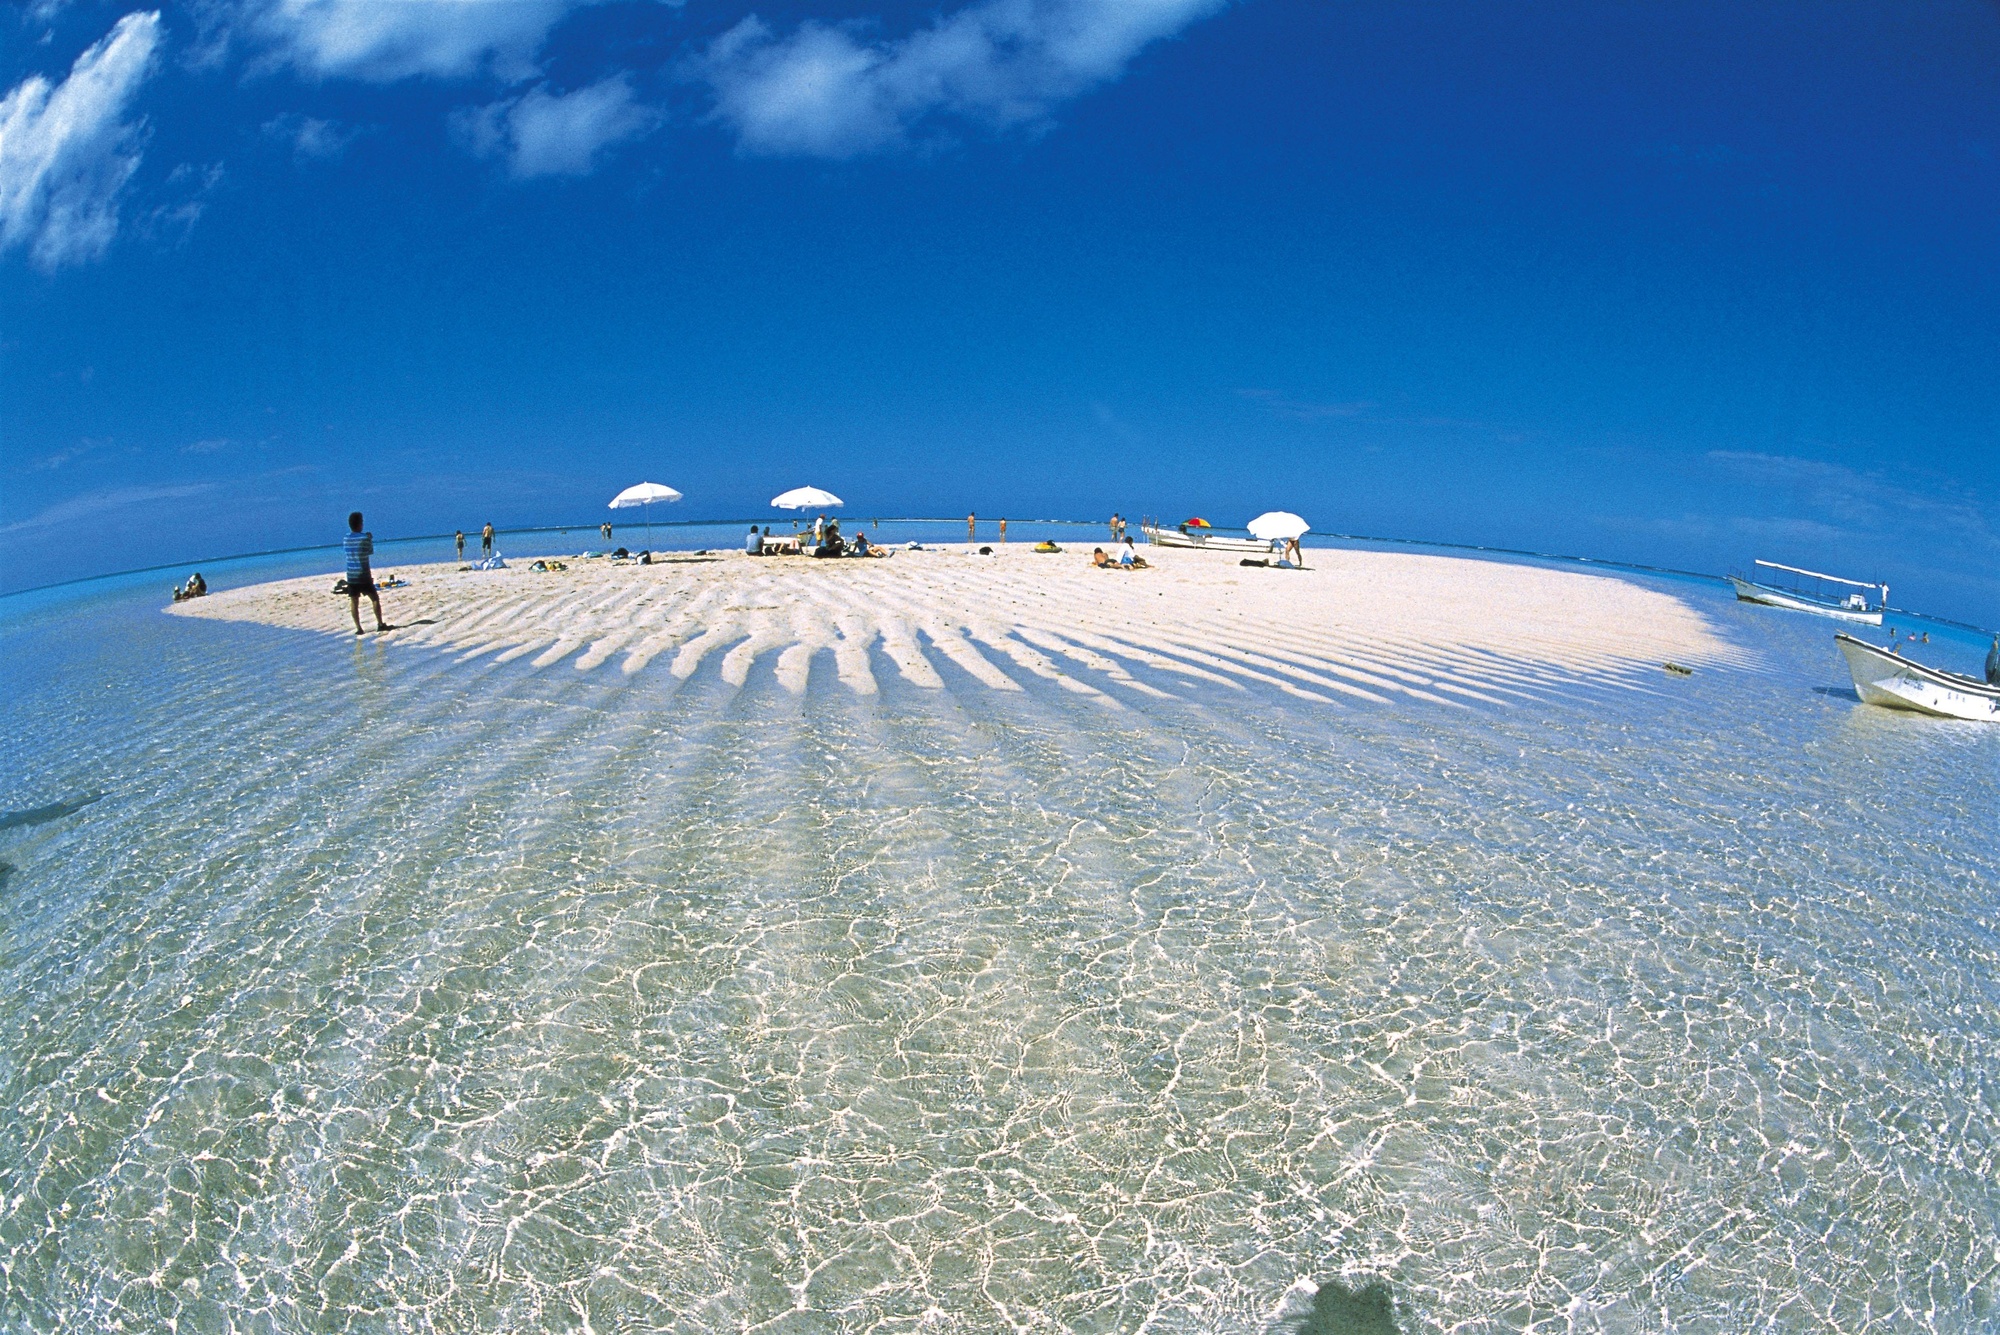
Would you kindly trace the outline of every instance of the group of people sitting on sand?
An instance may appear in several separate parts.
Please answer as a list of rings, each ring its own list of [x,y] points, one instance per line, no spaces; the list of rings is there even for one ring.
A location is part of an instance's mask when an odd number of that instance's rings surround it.
[[[1138,556],[1129,537],[1124,540],[1115,558],[1107,554],[1102,547],[1093,548],[1092,563],[1094,567],[1102,569],[1136,570],[1150,568],[1150,564],[1142,557]]]
[[[208,592],[207,585],[201,573],[197,571],[183,584],[175,587],[172,592],[173,601],[178,602],[203,596]]]
[[[762,529],[752,524],[745,540],[744,552],[752,556],[807,553],[818,558],[848,557],[883,558],[889,554],[879,546],[871,542],[865,533],[857,534],[851,542],[842,536],[837,519],[822,517],[815,521],[811,534],[773,538],[768,526]]]

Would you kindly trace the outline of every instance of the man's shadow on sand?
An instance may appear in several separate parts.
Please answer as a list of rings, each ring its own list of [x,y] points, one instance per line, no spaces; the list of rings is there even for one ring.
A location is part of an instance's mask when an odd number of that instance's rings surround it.
[[[1394,1317],[1394,1302],[1389,1289],[1378,1282],[1350,1290],[1336,1281],[1329,1281],[1317,1290],[1312,1309],[1295,1328],[1296,1335],[1400,1335]]]
[[[60,819],[73,814],[101,800],[105,795],[101,790],[76,797],[62,800],[40,807],[0,813],[0,830],[37,825]]]
[[[36,826],[72,815],[101,800],[106,795],[101,790],[71,798],[59,800],[41,807],[0,812],[0,830]],[[4,889],[18,869],[11,863],[0,861],[0,889]]]

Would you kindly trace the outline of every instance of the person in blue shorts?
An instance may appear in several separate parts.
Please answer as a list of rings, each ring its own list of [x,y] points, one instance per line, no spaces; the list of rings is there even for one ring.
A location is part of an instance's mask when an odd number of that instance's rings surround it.
[[[373,550],[372,535],[363,530],[363,514],[357,511],[349,514],[349,531],[343,542],[346,564],[346,587],[356,634],[363,634],[363,629],[359,616],[359,600],[365,593],[373,608],[377,632],[393,629],[384,620],[378,591],[372,576],[371,559]]]

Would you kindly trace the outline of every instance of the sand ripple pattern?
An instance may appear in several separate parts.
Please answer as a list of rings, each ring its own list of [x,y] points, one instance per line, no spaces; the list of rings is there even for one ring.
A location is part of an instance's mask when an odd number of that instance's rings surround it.
[[[1823,625],[1601,581],[1527,582],[1451,610],[1304,606],[1287,641],[1264,646],[1250,629],[1313,586],[1224,568],[1162,573],[1236,597],[1174,602],[1171,578],[1021,570],[953,555],[832,569],[727,562],[576,577],[421,580],[391,608],[439,620],[384,641],[161,616],[154,600],[8,630],[0,809],[67,812],[0,829],[0,1331],[296,1332],[1291,1332],[1319,1282],[1388,1285],[1404,1332],[1984,1332],[2000,1321],[1999,730],[1890,715],[1811,686],[1842,680]],[[1562,611],[1596,592],[1627,617],[1587,652]],[[1645,664],[1670,640],[1679,661],[1705,626],[1714,659],[1671,683]],[[324,579],[301,591],[296,624],[337,630]]]
[[[1190,687],[1272,690],[1324,705],[1491,706],[1588,687],[1646,688],[1666,659],[1692,666],[1744,661],[1697,612],[1671,596],[1611,577],[1424,555],[1324,551],[1307,572],[1246,569],[1213,554],[1150,550],[1156,569],[1132,572],[1097,571],[1078,554],[1040,555],[1018,547],[987,559],[948,550],[905,551],[883,561],[817,561],[807,558],[681,557],[648,567],[577,561],[568,573],[468,572],[437,566],[410,571],[415,587],[389,594],[392,619],[409,624],[392,642],[445,648],[461,656],[637,674],[658,663],[683,680],[715,660],[725,681],[740,688],[762,662],[789,693],[801,694],[822,653],[845,688],[872,697],[885,670],[923,688],[944,689],[943,667],[991,690],[1012,691],[1033,677],[1114,708],[1136,697],[1170,698]],[[347,634],[346,605],[315,578],[233,591],[173,611]]]

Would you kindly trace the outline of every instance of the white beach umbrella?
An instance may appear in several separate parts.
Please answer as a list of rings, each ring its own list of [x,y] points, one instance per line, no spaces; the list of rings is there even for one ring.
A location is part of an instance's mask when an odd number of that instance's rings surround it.
[[[770,503],[775,508],[798,510],[840,507],[845,503],[838,497],[827,491],[809,486],[804,486],[787,491],[773,498]]]
[[[1247,527],[1252,536],[1265,541],[1286,541],[1301,537],[1310,531],[1310,525],[1302,518],[1290,512],[1267,512],[1250,521]]]
[[[650,482],[641,482],[622,491],[611,500],[608,508],[617,509],[644,506],[647,535],[647,550],[650,550],[650,504],[656,501],[665,502],[678,501],[683,494],[670,487]]]
[[[649,504],[655,501],[670,502],[683,498],[681,493],[672,488],[652,482],[642,482],[622,491],[610,501],[609,508],[627,508]]]

